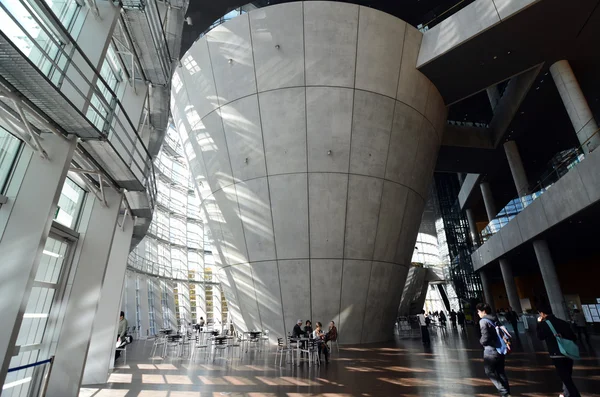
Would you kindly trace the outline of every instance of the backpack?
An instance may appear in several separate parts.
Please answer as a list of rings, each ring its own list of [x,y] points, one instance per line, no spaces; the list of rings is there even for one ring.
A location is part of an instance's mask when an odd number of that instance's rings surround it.
[[[499,347],[496,347],[497,352],[502,355],[507,355],[512,351],[511,344],[512,344],[511,337],[509,333],[504,326],[497,326],[492,321],[488,319],[483,319],[487,322],[493,327],[494,327],[498,336],[499,342]]]

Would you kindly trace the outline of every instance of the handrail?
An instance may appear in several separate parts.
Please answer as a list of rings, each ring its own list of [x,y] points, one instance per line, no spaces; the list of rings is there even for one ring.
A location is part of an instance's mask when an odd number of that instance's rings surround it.
[[[9,368],[7,372],[8,373],[9,373],[37,366],[52,362],[54,358],[54,356],[51,357],[51,358],[37,362],[13,368]]]

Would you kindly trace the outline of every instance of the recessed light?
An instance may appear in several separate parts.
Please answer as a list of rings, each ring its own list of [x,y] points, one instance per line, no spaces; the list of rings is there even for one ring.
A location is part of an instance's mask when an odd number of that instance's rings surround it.
[[[494,60],[497,59],[497,56],[494,56],[493,58]]]

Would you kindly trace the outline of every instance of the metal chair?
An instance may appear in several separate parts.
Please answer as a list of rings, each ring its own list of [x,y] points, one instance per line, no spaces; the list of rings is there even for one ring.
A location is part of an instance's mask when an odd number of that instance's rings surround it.
[[[285,353],[286,360],[286,364],[287,362],[288,353],[291,357],[291,361],[293,366],[294,364],[294,351],[295,349],[289,344],[289,340],[288,339],[288,343],[284,343],[284,342],[283,338],[277,338],[277,345],[275,357],[275,365],[277,362],[277,358],[279,354],[280,362],[280,366],[282,366],[284,352]]]
[[[208,351],[209,345],[205,343],[204,342],[204,341],[200,339],[198,335],[195,336],[194,344],[192,350],[190,359],[191,361],[195,361],[196,357],[196,352],[200,349],[204,349],[205,360],[206,359],[209,349]]]

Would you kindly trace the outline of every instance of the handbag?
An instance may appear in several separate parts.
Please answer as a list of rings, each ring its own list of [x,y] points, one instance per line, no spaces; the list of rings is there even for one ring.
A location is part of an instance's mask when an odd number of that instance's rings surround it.
[[[551,331],[556,339],[560,352],[565,356],[574,360],[580,359],[579,348],[575,342],[571,340],[562,337],[558,334],[553,326],[550,321],[546,320],[546,324],[547,323]]]

